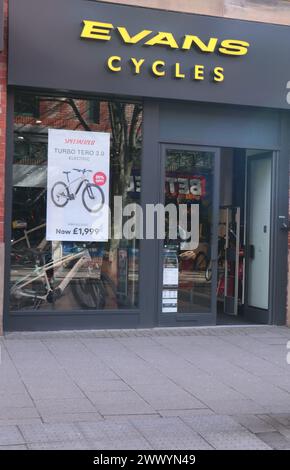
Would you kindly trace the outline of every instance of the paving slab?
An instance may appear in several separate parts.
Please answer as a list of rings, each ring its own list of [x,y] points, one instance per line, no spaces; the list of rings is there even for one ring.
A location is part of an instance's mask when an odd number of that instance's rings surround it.
[[[38,399],[34,401],[37,409],[41,415],[49,415],[54,416],[58,414],[75,413],[95,413],[98,411],[88,398],[74,399],[44,399],[40,400]]]
[[[4,407],[22,408],[29,407],[33,407],[34,405],[32,400],[26,390],[22,393],[13,393],[13,391],[2,393],[0,395],[0,411],[4,404]]]
[[[277,421],[277,422],[285,426],[286,426],[290,427],[290,413],[278,414],[273,414],[273,413],[269,416],[273,418]]]
[[[258,438],[263,441],[273,449],[278,450],[290,450],[290,439],[288,439],[280,433],[277,431],[273,432],[269,432],[261,433],[257,434]]]
[[[129,391],[110,391],[105,393],[101,392],[88,392],[88,396],[94,405],[98,412],[104,415],[120,415],[143,414],[153,414],[155,410],[152,406],[142,399],[138,394],[131,390]]]
[[[76,441],[82,438],[82,435],[76,426],[69,424],[41,424],[37,425],[20,425],[19,428],[26,442],[30,444],[39,443],[55,442]]]
[[[150,449],[151,447],[148,442],[131,422],[109,421],[105,421],[98,423],[80,423],[78,427],[85,439],[89,441],[93,449],[135,449]]]
[[[197,432],[209,432],[213,431],[217,432],[228,431],[226,432],[235,431],[243,431],[243,426],[232,418],[232,417],[221,415],[203,415],[199,416],[194,416],[190,417],[186,416],[182,417],[183,422],[187,424],[191,429]]]
[[[266,443],[251,433],[247,431],[241,431],[219,432],[202,432],[200,433],[204,438],[208,442],[217,450],[271,450],[272,448]]]
[[[206,400],[205,402],[207,406],[217,414],[226,414],[230,415],[241,414],[258,414],[267,413],[267,409],[258,403],[250,399],[228,400],[226,401],[221,399],[219,400]]]
[[[190,435],[179,435],[178,433],[172,436],[164,435],[152,436],[148,439],[152,446],[153,450],[202,450],[212,450],[213,448],[210,444],[197,433],[193,433]]]
[[[6,426],[0,425],[0,446],[11,445],[24,444],[25,442],[19,430],[16,426]]]
[[[77,384],[80,389],[85,392],[100,392],[123,391],[130,391],[130,387],[127,383],[120,379],[107,380],[101,379],[98,375],[92,376],[88,374],[82,377],[75,378]]]
[[[23,424],[40,424],[43,422],[39,415],[39,417],[37,418],[23,418],[23,417],[11,419],[7,418],[8,419],[0,419],[0,426],[4,426],[6,425],[13,426],[17,426]]]
[[[44,412],[42,412],[41,417],[41,421],[44,423],[49,423],[54,424],[61,423],[59,424],[69,423],[88,422],[92,421],[93,422],[97,422],[103,420],[103,417],[96,411],[94,412],[65,413],[51,414],[47,414]]]
[[[217,379],[209,375],[197,376],[193,376],[191,377],[186,375],[183,380],[179,381],[186,391],[187,391],[205,403],[208,400],[236,400],[245,398],[245,396],[239,391],[230,386],[223,383]]]
[[[275,431],[275,428],[268,422],[255,415],[239,415],[237,416],[232,416],[232,419],[253,433],[257,434],[258,433],[271,432]]]
[[[26,450],[29,448],[25,445],[12,445],[10,446],[0,446],[0,451],[11,450],[9,451],[20,450]]]
[[[264,381],[272,384],[281,389],[287,391],[290,395],[290,373],[286,374],[276,375],[266,375],[268,376],[264,377]]]
[[[105,415],[104,418],[104,422],[112,422],[110,421],[117,422],[134,423],[137,419],[137,421],[141,421],[151,419],[160,419],[161,415],[159,413],[155,413],[153,414],[144,414],[124,415]]]
[[[88,442],[81,440],[77,440],[75,441],[53,442],[46,442],[40,443],[28,444],[28,449],[31,450],[88,450],[92,449],[92,448]]]
[[[0,424],[2,420],[3,421],[12,420],[16,421],[21,420],[38,418],[41,416],[40,415],[38,411],[35,407],[7,407],[2,405],[4,404],[1,404],[0,409]]]
[[[199,434],[195,432],[181,420],[178,418],[161,418],[158,420],[150,420],[138,422],[137,419],[134,423],[139,432],[150,442],[154,449],[162,450],[169,449],[179,450],[188,449],[208,450],[212,448]]]
[[[216,415],[213,411],[208,408],[201,408],[197,409],[193,409],[163,410],[159,410],[158,412],[160,416],[165,417],[169,417],[176,416],[180,417],[187,416],[194,416],[207,415],[205,416],[212,415]]]
[[[116,450],[114,451],[123,450],[152,450],[153,448],[149,443],[142,439],[134,438],[136,439],[132,439],[125,441],[127,442],[121,441],[99,441],[89,440],[88,443],[90,449],[93,450]]]
[[[180,409],[193,409],[206,408],[206,405],[189,393],[176,385],[173,384],[164,388],[159,385],[134,385],[133,387],[140,397],[142,397],[145,401],[151,405],[153,409],[157,410]]]

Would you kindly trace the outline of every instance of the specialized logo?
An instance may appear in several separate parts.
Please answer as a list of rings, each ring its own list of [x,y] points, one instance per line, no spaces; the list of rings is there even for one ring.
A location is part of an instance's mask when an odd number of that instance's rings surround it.
[[[248,52],[250,46],[249,42],[243,40],[233,39],[224,39],[220,40],[215,37],[211,37],[206,41],[202,40],[199,36],[191,34],[186,34],[180,39],[170,32],[155,32],[149,29],[144,29],[134,34],[128,31],[127,27],[121,26],[116,27],[111,23],[106,23],[88,20],[83,20],[83,26],[81,34],[81,38],[101,41],[111,41],[114,35],[116,39],[121,40],[124,44],[133,45],[138,45],[142,47],[148,47],[161,46],[172,50],[193,51],[205,54],[216,54],[226,56],[245,56]],[[178,79],[183,79],[188,77],[196,81],[200,81],[204,80],[206,71],[204,65],[195,63],[190,71],[182,69],[182,65],[178,62],[170,66],[163,59],[158,59],[149,64],[149,71],[154,77],[161,78],[166,76],[169,70],[173,68],[173,78]],[[112,55],[106,59],[106,66],[109,71],[116,73],[121,72],[124,66],[122,57],[118,55]],[[146,60],[142,58],[131,57],[129,61],[129,66],[134,75],[139,75],[146,67]],[[224,71],[223,67],[216,67],[210,72],[211,78],[214,82],[220,82],[224,81]]]

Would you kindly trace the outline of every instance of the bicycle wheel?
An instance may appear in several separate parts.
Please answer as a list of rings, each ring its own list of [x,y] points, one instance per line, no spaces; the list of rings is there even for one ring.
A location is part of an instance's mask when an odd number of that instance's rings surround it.
[[[11,284],[10,295],[10,308],[13,310],[36,310],[40,308],[45,302],[44,298],[39,297],[45,296],[47,291],[44,284],[36,281],[32,281],[30,285],[23,288],[20,286],[18,288]]]
[[[127,297],[120,294],[117,290],[116,284],[115,283],[111,278],[109,275],[104,272],[101,275],[101,283],[103,290],[105,298],[105,304],[109,304],[109,308],[119,308],[132,307],[132,303],[130,301]]]
[[[110,305],[118,307],[122,307],[129,306],[129,305],[126,298],[123,298],[118,294],[117,289],[115,283],[110,277],[108,274],[102,272],[101,277],[101,281],[105,292],[106,300]]]
[[[111,279],[106,273],[102,273],[100,279],[89,278],[85,279],[79,279],[74,283],[72,285],[72,291],[76,301],[82,307],[88,309],[104,309],[107,302],[118,307],[120,306],[125,306],[125,304],[119,300],[116,288],[114,283]]]
[[[94,184],[88,183],[84,189],[82,195],[82,201],[84,206],[88,212],[95,213],[102,209],[102,208],[104,204],[104,194],[102,190],[99,186]]]
[[[55,206],[60,207],[65,207],[69,200],[69,192],[68,188],[66,184],[60,181],[54,184],[51,190],[51,198]]]
[[[72,283],[72,292],[76,301],[80,307],[88,309],[100,309],[104,308],[105,304],[105,292],[102,283],[99,279],[89,278],[85,278],[83,279],[79,279]]]

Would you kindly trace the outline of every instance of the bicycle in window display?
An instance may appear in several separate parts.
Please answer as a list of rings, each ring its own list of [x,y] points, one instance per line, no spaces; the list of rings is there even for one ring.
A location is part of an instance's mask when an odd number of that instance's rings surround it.
[[[13,261],[12,268],[12,275],[17,276],[16,281],[12,282],[10,292],[11,308],[16,309],[23,308],[36,310],[47,303],[52,304],[62,297],[66,289],[69,285],[74,298],[80,307],[88,309],[102,309],[106,306],[106,298],[114,298],[117,306],[119,306],[117,293],[115,285],[111,278],[92,262],[92,258],[88,248],[77,246],[68,254],[56,260],[52,259],[51,251],[46,251],[47,241],[44,237],[35,248],[31,247],[29,235],[44,228],[46,224],[42,224],[29,230],[24,230],[24,236],[12,242],[11,256]],[[19,244],[19,249],[15,246]]]

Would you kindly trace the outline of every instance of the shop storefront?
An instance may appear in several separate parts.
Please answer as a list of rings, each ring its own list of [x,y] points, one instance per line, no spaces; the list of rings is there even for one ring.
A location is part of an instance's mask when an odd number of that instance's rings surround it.
[[[288,215],[288,172],[290,120],[287,85],[290,78],[290,66],[287,62],[290,52],[288,27],[123,6],[85,0],[52,0],[48,2],[11,0],[9,16],[9,81],[6,187],[6,240],[12,240],[6,250],[4,329],[112,328],[209,325],[238,321],[271,324],[285,324],[286,310]],[[194,218],[193,244],[189,245],[181,236],[182,226],[175,238],[167,228],[167,212],[162,212],[164,205],[177,210],[182,204]],[[147,214],[154,208],[153,221],[164,219],[164,237],[150,233]],[[139,219],[131,209],[137,206],[142,214]]]

